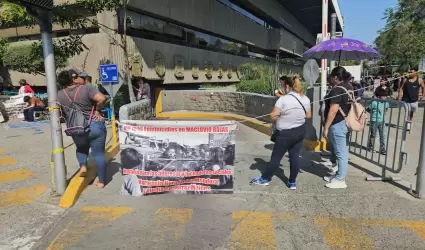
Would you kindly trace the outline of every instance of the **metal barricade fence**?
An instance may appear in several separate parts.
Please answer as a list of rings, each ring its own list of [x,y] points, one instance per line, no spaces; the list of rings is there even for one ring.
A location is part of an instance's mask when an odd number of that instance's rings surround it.
[[[369,113],[369,117],[367,125],[363,131],[355,132],[351,132],[350,137],[350,143],[349,152],[354,155],[371,163],[382,168],[381,177],[374,177],[370,176],[366,179],[371,181],[378,180],[384,181],[393,180],[400,180],[400,178],[390,178],[386,176],[386,171],[394,173],[399,173],[408,163],[408,154],[405,149],[406,143],[407,127],[411,123],[408,119],[409,108],[406,103],[397,100],[366,98],[362,98],[359,102],[364,105]]]

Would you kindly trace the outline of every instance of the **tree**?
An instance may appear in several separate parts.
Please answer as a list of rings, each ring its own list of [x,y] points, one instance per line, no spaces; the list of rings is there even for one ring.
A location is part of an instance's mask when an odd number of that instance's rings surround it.
[[[94,15],[106,11],[113,12],[124,7],[125,10],[128,0],[76,0],[76,4],[71,5],[68,3],[54,6],[52,13],[52,23],[67,27],[71,29],[85,29],[91,27],[97,27],[108,32],[104,32],[109,35],[111,43],[112,44],[121,48],[126,58],[124,73],[123,71],[124,80],[132,91],[129,91],[130,101],[135,101],[135,98],[131,83],[129,55],[127,50],[126,31],[126,25],[129,21],[127,17],[124,18],[124,29],[122,33],[117,30],[99,23],[87,17],[87,11]],[[35,10],[22,7],[22,6],[6,1],[1,1],[2,13],[0,16],[0,28],[15,27],[23,26],[30,27],[38,25],[35,15]],[[35,59],[34,61],[20,60],[16,59],[2,62],[8,67],[21,72],[37,74],[43,74],[43,67],[40,67],[40,58],[37,62],[37,57],[42,55],[42,50],[41,41],[31,43],[31,46],[24,49],[27,53],[25,57],[31,59]],[[59,54],[54,58],[57,59],[58,67],[64,66],[64,59],[67,59],[88,49],[81,40],[84,35],[74,35],[54,41],[54,52]],[[87,10],[86,12],[76,11],[75,7],[76,5],[81,9]],[[120,34],[120,39],[117,40],[113,34]],[[13,53],[8,51],[8,46],[5,53]],[[0,42],[0,54],[2,47]]]
[[[425,44],[421,38],[421,32],[425,27],[425,23],[422,19],[418,18],[425,9],[425,0],[400,0],[396,8],[390,8],[385,11],[386,26],[380,31],[378,36],[374,42],[378,50],[383,56],[380,61],[380,65],[393,64],[398,64],[400,70],[405,70],[412,67],[417,67],[420,58],[425,55]],[[414,9],[420,6],[423,7],[420,9]]]
[[[6,48],[1,58],[3,63],[8,69],[13,70],[24,73],[33,74],[37,74],[44,75],[45,68],[44,67],[44,59],[41,42],[38,41],[31,44],[21,45],[15,46],[11,45]],[[65,68],[68,64],[68,58],[79,53],[81,48],[79,46],[80,41],[67,45],[62,45],[64,41],[59,41],[53,44],[56,67],[59,68]],[[69,53],[68,50],[74,51]]]
[[[339,65],[342,66],[348,66],[359,65],[363,62],[361,61],[354,60],[351,60],[347,61],[343,61],[339,62]]]

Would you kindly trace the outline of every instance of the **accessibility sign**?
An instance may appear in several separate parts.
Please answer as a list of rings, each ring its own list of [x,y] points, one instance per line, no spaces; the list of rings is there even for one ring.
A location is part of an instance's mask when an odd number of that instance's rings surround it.
[[[116,64],[109,64],[107,65],[100,65],[99,68],[100,75],[100,79],[102,83],[117,83],[119,82],[119,78],[118,67]]]

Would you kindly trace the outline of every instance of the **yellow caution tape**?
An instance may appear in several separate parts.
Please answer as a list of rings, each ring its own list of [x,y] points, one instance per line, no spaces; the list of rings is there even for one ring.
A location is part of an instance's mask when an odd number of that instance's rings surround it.
[[[61,108],[58,106],[54,106],[56,107],[48,107],[47,109],[50,111],[54,110],[58,110]]]
[[[52,154],[55,154],[64,152],[64,148],[60,148],[52,150]]]

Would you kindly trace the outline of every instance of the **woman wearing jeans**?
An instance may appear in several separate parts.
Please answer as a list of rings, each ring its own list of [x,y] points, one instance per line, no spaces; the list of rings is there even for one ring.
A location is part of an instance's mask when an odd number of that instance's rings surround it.
[[[86,176],[89,151],[91,148],[91,153],[94,159],[98,177],[97,187],[103,188],[105,184],[106,170],[105,148],[106,136],[106,129],[104,120],[100,113],[106,100],[106,97],[96,89],[89,85],[85,85],[85,80],[87,74],[73,70],[68,70],[69,78],[67,87],[59,91],[57,99],[66,118],[68,114],[70,105],[72,101],[76,104],[86,117],[88,120],[92,115],[89,130],[85,135],[72,136],[74,142],[76,146],[76,156],[80,166],[79,175],[82,177]]]
[[[305,123],[305,118],[311,118],[310,101],[303,93],[301,83],[299,78],[295,77],[292,79],[281,77],[282,84],[287,94],[279,97],[271,114],[271,119],[276,122],[276,138],[270,161],[264,173],[263,172],[261,177],[252,179],[250,183],[262,185],[268,185],[272,177],[278,168],[283,157],[287,151],[289,152],[290,172],[290,176],[287,185],[290,189],[296,189],[296,178],[299,172],[300,167],[299,158],[300,152],[306,132]]]
[[[323,136],[332,145],[332,160],[336,160],[337,166],[337,170],[335,175],[325,176],[323,180],[327,181],[326,187],[331,188],[346,188],[347,186],[345,180],[347,172],[349,152],[349,132],[344,117],[340,111],[340,109],[347,115],[350,109],[349,97],[344,89],[351,90],[352,88],[349,81],[351,75],[342,67],[335,67],[332,71],[329,77],[329,81],[332,86],[332,88],[325,101],[325,112],[324,110],[325,123],[323,132]]]

